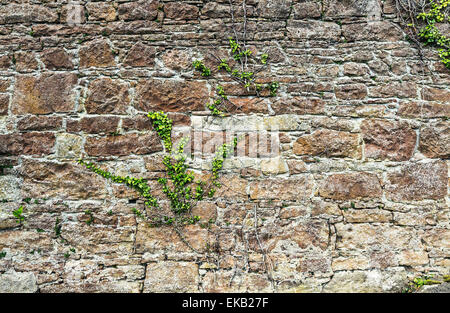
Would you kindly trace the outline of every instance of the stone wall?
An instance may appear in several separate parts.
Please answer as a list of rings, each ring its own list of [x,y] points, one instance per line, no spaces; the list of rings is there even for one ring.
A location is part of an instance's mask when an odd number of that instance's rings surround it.
[[[354,1],[246,0],[248,46],[256,53],[268,50],[270,67],[259,74],[262,80],[281,82],[277,97],[257,97],[216,71],[217,65],[209,52],[225,55],[231,22],[229,1],[172,1],[140,0],[88,1],[0,0],[0,161],[3,168],[0,177],[0,252],[6,253],[0,260],[0,291],[61,292],[216,292],[234,291],[295,292],[397,292],[416,276],[449,274],[450,243],[448,173],[450,142],[450,74],[432,48],[425,49],[426,67],[422,63],[413,44],[407,41],[397,22],[393,1],[361,0]],[[208,230],[194,224],[184,230],[185,237],[200,253],[193,252],[170,227],[149,228],[130,211],[143,203],[126,187],[108,182],[76,164],[78,157],[94,160],[115,173],[153,179],[161,175],[161,144],[144,113],[157,110],[169,111],[175,122],[175,133],[200,133],[203,144],[231,129],[246,135],[257,133],[257,143],[244,142],[246,154],[227,159],[222,187],[212,200],[200,202],[194,212],[205,220],[213,219],[217,238],[210,238]],[[241,110],[223,119],[211,117],[205,106],[219,81]],[[212,151],[195,146],[189,164],[200,173]],[[206,79],[191,69],[194,59],[201,59],[214,70],[214,77]],[[236,30],[242,35],[243,2],[235,1]],[[208,240],[220,242],[220,260],[206,249]],[[23,205],[25,222],[19,226],[11,212]],[[260,149],[264,138],[270,138],[271,147]]]

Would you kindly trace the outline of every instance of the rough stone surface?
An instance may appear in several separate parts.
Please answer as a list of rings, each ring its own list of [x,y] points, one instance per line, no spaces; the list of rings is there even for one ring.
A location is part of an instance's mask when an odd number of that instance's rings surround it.
[[[178,112],[201,111],[205,109],[205,105],[208,100],[208,95],[206,83],[201,82],[180,82],[169,80],[150,80],[146,81],[141,81],[137,87],[137,98],[136,105],[138,109],[145,111],[155,111],[162,110],[165,112]]]
[[[313,20],[308,21],[293,21],[288,24],[287,29],[291,38],[299,40],[303,40],[313,38],[321,39],[326,40],[337,40],[341,34],[341,30],[338,24],[330,22],[319,21]]]
[[[167,262],[151,263],[147,267],[146,279],[144,283],[144,292],[198,292],[198,267],[195,263],[181,262],[175,262],[165,261]]]
[[[152,20],[157,17],[157,13],[158,5],[159,1],[153,0],[141,0],[137,1],[120,4],[118,9],[120,18],[126,21],[135,20]]]
[[[51,70],[66,69],[73,69],[74,67],[73,62],[71,57],[64,49],[60,48],[52,48],[44,50],[41,54],[41,59],[47,69]]]
[[[37,291],[38,287],[36,281],[35,275],[33,273],[25,272],[24,273],[11,270],[0,275],[0,293],[33,293]]]
[[[8,114],[8,110],[10,101],[10,96],[5,94],[6,95],[0,95],[0,115],[6,115]]]
[[[362,292],[369,293],[392,292],[399,292],[402,290],[403,284],[406,278],[406,272],[382,273],[376,270],[372,270],[370,271],[348,271],[338,272],[334,275],[332,280],[324,287],[324,292],[343,293]]]
[[[442,123],[432,124],[427,126],[421,130],[421,133],[419,145],[419,151],[429,158],[437,158],[448,159],[450,155],[450,127],[449,123],[441,122]]]
[[[102,138],[90,137],[87,138],[85,149],[88,155],[95,156],[123,155],[136,154],[148,154],[156,151],[160,151],[162,148],[161,142],[155,133],[151,133],[147,135],[127,134],[129,135],[114,135]]]
[[[130,101],[128,88],[127,84],[119,81],[108,78],[100,78],[91,82],[89,86],[87,100],[86,98],[85,107],[87,112],[93,114],[107,114],[111,113],[124,114]]]
[[[46,132],[45,133],[37,132],[27,132],[25,133],[16,133],[5,135],[0,135],[0,153],[8,155],[41,155],[50,154],[53,149],[55,141],[55,134]]]
[[[167,18],[178,20],[189,20],[196,19],[198,18],[199,10],[197,6],[184,3],[180,3],[172,2],[171,3],[167,3],[164,7],[164,11],[166,15]]]
[[[382,192],[380,181],[376,175],[368,173],[360,172],[359,173],[337,174],[333,174],[327,177],[322,184],[319,190],[319,194],[323,197],[338,200],[345,200],[367,198],[376,198],[381,196]]]
[[[76,74],[70,73],[46,73],[37,77],[29,75],[18,75],[16,78],[15,90],[12,102],[12,110],[14,114],[45,114],[57,112],[69,112],[74,110],[74,103],[75,99],[74,88],[77,82],[77,78]]]
[[[98,177],[92,175],[78,166],[67,163],[39,162],[40,161],[28,160],[22,166],[22,173],[24,181],[23,186],[24,194],[31,198],[41,198],[60,197],[64,199],[76,199],[105,198],[105,194],[104,181]]]
[[[79,56],[80,54],[80,68],[99,67],[109,67],[115,65],[114,55],[112,49],[107,41],[102,39],[99,39],[94,41],[85,43],[80,49]]]
[[[423,286],[423,288],[418,292],[421,293],[449,293],[450,291],[450,283],[446,282],[438,285],[433,285]]]
[[[311,177],[307,176],[302,177],[293,179],[267,179],[259,181],[253,182],[250,186],[250,199],[269,199],[292,200],[298,200],[306,198],[310,195],[312,186],[311,181]],[[296,186],[293,189],[292,186]]]
[[[386,187],[387,197],[395,201],[410,200],[437,199],[443,199],[447,194],[447,187],[448,175],[447,164],[442,161],[433,161],[435,162],[415,163],[405,165],[395,171],[393,170],[388,173]]]
[[[142,67],[152,67],[154,63],[155,52],[154,48],[145,45],[141,43],[138,43],[132,47],[125,58],[123,62],[125,66]]]

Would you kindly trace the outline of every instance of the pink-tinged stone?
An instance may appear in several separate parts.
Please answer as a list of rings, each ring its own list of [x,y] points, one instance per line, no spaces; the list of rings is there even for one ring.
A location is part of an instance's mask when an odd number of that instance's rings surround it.
[[[387,179],[385,187],[387,198],[394,201],[406,201],[430,199],[438,200],[444,198],[447,194],[447,186],[448,182],[447,171],[447,164],[443,161],[433,161],[435,162],[415,163],[404,165],[397,169],[389,171],[387,175]]]
[[[365,145],[364,149],[366,158],[373,159],[387,159],[397,161],[404,161],[410,159],[413,155],[417,137],[416,132],[412,129],[408,123],[404,122],[393,121],[377,119],[369,119],[363,121],[361,125],[361,131]]]

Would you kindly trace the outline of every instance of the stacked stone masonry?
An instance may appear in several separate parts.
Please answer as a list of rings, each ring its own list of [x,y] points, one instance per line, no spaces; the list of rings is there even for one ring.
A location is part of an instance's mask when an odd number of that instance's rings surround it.
[[[276,97],[256,97],[217,70],[217,64],[209,52],[225,55],[232,25],[229,0],[204,1],[130,0],[90,1],[0,0],[0,253],[0,291],[61,292],[399,292],[412,278],[425,275],[448,276],[450,267],[449,161],[450,147],[450,75],[433,48],[425,48],[425,66],[398,23],[393,0],[320,1],[286,0],[246,0],[247,44],[256,55],[267,50],[269,67],[259,74],[262,81],[280,81],[280,89]],[[188,134],[201,136],[201,143],[193,145],[191,168],[201,174],[214,150],[214,137],[222,138],[227,128],[244,135],[244,154],[230,158],[220,179],[223,185],[213,199],[200,202],[194,211],[206,221],[212,219],[219,237],[211,239],[207,230],[195,224],[184,228],[185,237],[199,253],[193,252],[170,227],[150,228],[130,210],[143,204],[127,187],[106,181],[75,163],[81,157],[95,161],[116,174],[148,178],[158,197],[156,178],[162,175],[161,155],[163,146],[144,113],[163,110],[175,121],[174,135]],[[241,109],[224,118],[212,117],[204,105],[214,97],[218,82]],[[210,261],[206,240],[219,240],[222,251],[219,264]],[[214,73],[209,79],[192,70],[193,60],[204,60]],[[243,1],[233,0],[237,31],[242,34]],[[11,212],[23,205],[25,221],[19,226]],[[73,253],[55,234],[55,224],[60,223],[61,236],[75,249]],[[268,275],[258,240],[267,252],[271,269]],[[86,209],[93,213],[94,222],[87,226]],[[255,205],[257,209],[258,239],[254,232]]]

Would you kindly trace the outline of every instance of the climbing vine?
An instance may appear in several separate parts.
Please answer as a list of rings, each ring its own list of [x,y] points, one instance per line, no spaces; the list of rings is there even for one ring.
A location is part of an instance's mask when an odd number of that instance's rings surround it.
[[[270,82],[265,85],[257,82],[257,73],[262,71],[268,64],[269,54],[263,53],[258,57],[254,56],[253,52],[247,48],[244,42],[242,47],[235,38],[229,36],[228,40],[230,60],[222,58],[211,52],[212,55],[218,63],[217,70],[228,74],[231,79],[238,82],[242,86],[249,91],[254,91],[259,97],[262,91],[267,90],[271,97],[275,97],[279,88],[279,82]],[[205,105],[213,116],[224,117],[227,110],[227,104],[234,104],[229,101],[222,85],[216,86],[216,98],[211,102]],[[209,77],[212,71],[200,60],[194,60],[193,65],[194,69],[200,72],[201,76],[205,77]],[[252,69],[249,68],[251,63]]]
[[[109,171],[99,164],[82,158],[77,161],[79,165],[111,182],[124,185],[136,191],[143,200],[143,207],[135,207],[131,210],[136,217],[142,220],[151,227],[168,226],[173,227],[183,242],[187,244],[193,251],[197,252],[184,238],[180,230],[182,226],[200,223],[201,218],[193,214],[193,210],[199,202],[207,198],[213,198],[218,190],[222,187],[220,180],[220,174],[228,157],[233,154],[239,140],[236,136],[230,142],[220,145],[216,150],[211,162],[210,173],[199,180],[190,169],[184,152],[188,139],[184,138],[175,146],[172,136],[173,122],[165,112],[150,112],[146,115],[162,143],[163,148],[162,163],[164,167],[163,176],[155,180],[117,175]],[[244,12],[243,17],[243,34],[239,39],[234,26],[233,2],[230,0],[231,15],[235,37],[229,36],[227,40],[229,51],[228,58],[219,57],[209,50],[216,60],[217,71],[228,76],[233,81],[238,83],[241,87],[258,96],[268,96],[275,97],[280,87],[279,82],[259,79],[258,74],[266,69],[270,60],[269,54],[263,51],[256,53],[247,47],[246,40],[246,1],[242,2]],[[212,102],[205,104],[213,116],[224,116],[229,112],[228,108],[230,104],[240,109],[230,100],[225,87],[219,83],[215,88],[216,94]],[[76,250],[64,236],[62,219],[57,217],[52,230],[53,238],[62,244],[64,258],[68,259]],[[255,238],[257,239],[267,272],[269,268],[265,250],[262,246],[257,230],[258,226],[257,206],[255,205],[253,213]],[[199,72],[202,77],[207,78],[211,76],[213,71],[205,65],[204,60],[195,60],[192,65],[195,71]],[[26,206],[24,205],[11,212],[19,227],[23,227],[26,220],[24,213]],[[95,225],[99,220],[91,210],[84,210],[82,220],[87,226]],[[207,241],[206,246],[207,253],[221,251],[218,241],[212,245]],[[200,227],[205,228],[211,233],[211,225],[216,222],[210,218],[206,223],[200,224]],[[241,235],[246,242],[246,249],[248,249],[248,235],[241,226]],[[245,266],[249,267],[248,251],[242,251],[242,258],[246,259]],[[0,167],[0,175],[13,165],[3,164]],[[164,199],[155,196],[155,191],[163,191]],[[46,232],[44,229],[36,228],[37,233]],[[31,198],[25,198],[24,203],[30,204]],[[1,251],[0,258],[4,258],[7,252]],[[230,283],[236,274],[237,270],[236,265]],[[118,132],[111,132],[110,136],[117,136]],[[112,215],[111,209],[107,214]]]

